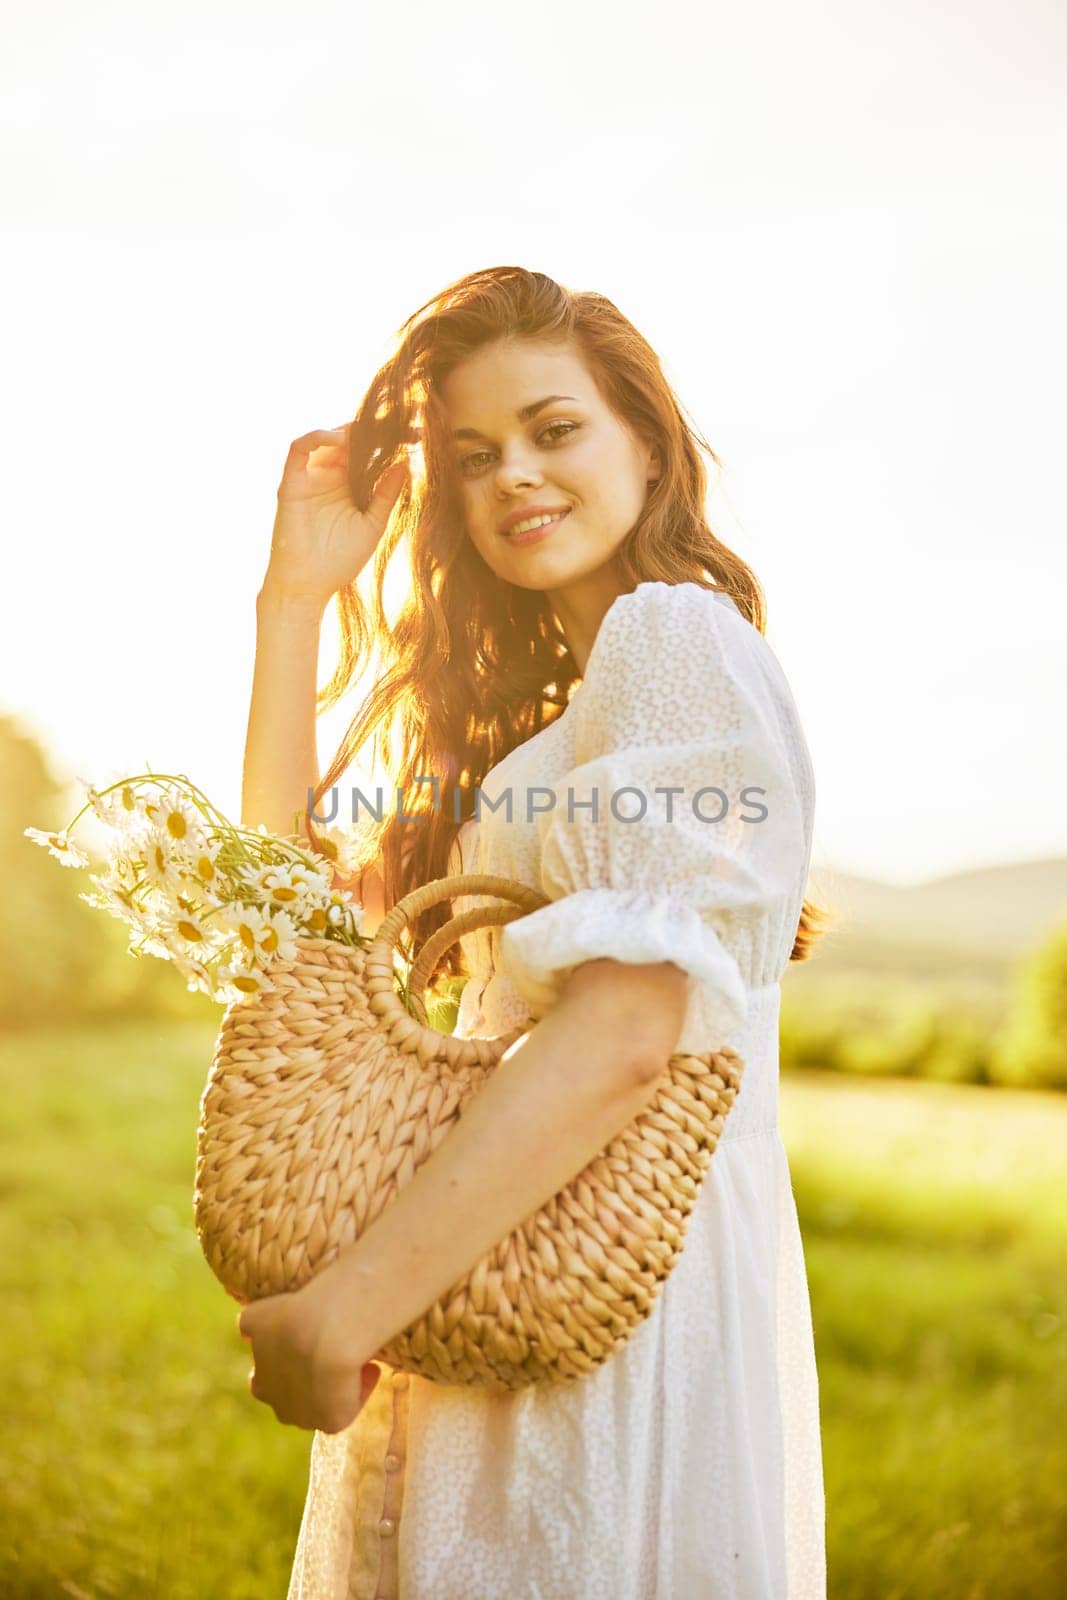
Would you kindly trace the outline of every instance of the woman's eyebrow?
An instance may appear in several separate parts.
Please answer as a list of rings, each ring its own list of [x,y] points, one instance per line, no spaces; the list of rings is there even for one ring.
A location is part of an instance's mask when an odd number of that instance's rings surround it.
[[[561,395],[550,395],[522,407],[515,414],[520,421],[527,421],[548,405],[558,401],[568,400],[577,401],[577,397]],[[477,430],[467,428],[453,430],[453,439],[474,439],[487,436],[479,434]]]

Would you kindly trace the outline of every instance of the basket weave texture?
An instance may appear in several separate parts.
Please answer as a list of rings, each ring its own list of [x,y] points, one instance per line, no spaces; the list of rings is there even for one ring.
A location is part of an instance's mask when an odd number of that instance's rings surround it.
[[[272,965],[273,991],[227,1007],[200,1105],[196,1155],[195,1222],[203,1253],[216,1277],[242,1303],[302,1287],[368,1228],[440,1143],[524,1027],[490,1039],[459,1039],[427,1026],[422,991],[439,955],[467,931],[512,920],[549,903],[542,894],[510,879],[481,873],[437,879],[399,900],[365,949],[299,935],[297,960]],[[671,1055],[651,1101],[559,1194],[524,1221],[372,1359],[437,1382],[508,1392],[536,1383],[571,1383],[601,1365],[646,1318],[681,1252],[688,1221],[728,1113],[740,1088],[743,1062],[726,1046],[707,1055]],[[509,904],[474,908],[444,924],[422,947],[408,975],[410,1014],[395,988],[394,950],[407,918],[458,894],[499,897]]]

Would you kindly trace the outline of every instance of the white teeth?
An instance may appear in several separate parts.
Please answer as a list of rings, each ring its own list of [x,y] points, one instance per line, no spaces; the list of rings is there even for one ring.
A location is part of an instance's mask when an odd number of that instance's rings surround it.
[[[508,529],[508,536],[518,534],[557,520],[567,513],[564,512],[556,512],[526,519],[519,522]]]

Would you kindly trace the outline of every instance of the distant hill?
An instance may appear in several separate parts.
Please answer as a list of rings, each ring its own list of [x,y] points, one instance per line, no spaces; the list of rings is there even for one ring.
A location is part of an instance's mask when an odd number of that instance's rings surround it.
[[[838,915],[838,925],[824,938],[814,960],[790,966],[789,983],[816,984],[849,974],[988,984],[1000,989],[1009,979],[1015,967],[1057,924],[1067,921],[1067,858],[1048,858],[974,869],[931,879],[912,886],[900,886],[852,875],[828,866],[815,869],[807,892],[819,904],[829,903]]]

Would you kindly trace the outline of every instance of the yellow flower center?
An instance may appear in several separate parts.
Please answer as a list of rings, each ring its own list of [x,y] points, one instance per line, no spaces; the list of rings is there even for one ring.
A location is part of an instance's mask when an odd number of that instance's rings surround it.
[[[250,953],[254,953],[255,949],[255,937],[250,927],[246,924],[241,924],[239,928],[239,933],[240,941]]]
[[[245,993],[257,993],[260,987],[259,981],[254,976],[237,976],[232,980],[235,987]]]
[[[307,919],[307,926],[312,931],[319,931],[327,925],[327,918],[325,910],[320,907],[313,910]]]
[[[272,888],[272,898],[280,902],[293,901],[297,899],[297,891],[290,887],[282,885]]]
[[[166,827],[171,836],[177,839],[185,838],[187,831],[187,825],[185,817],[179,812],[174,811],[167,813]]]
[[[179,933],[188,940],[194,942],[202,940],[202,934],[195,924],[183,919],[178,921],[177,926]]]

